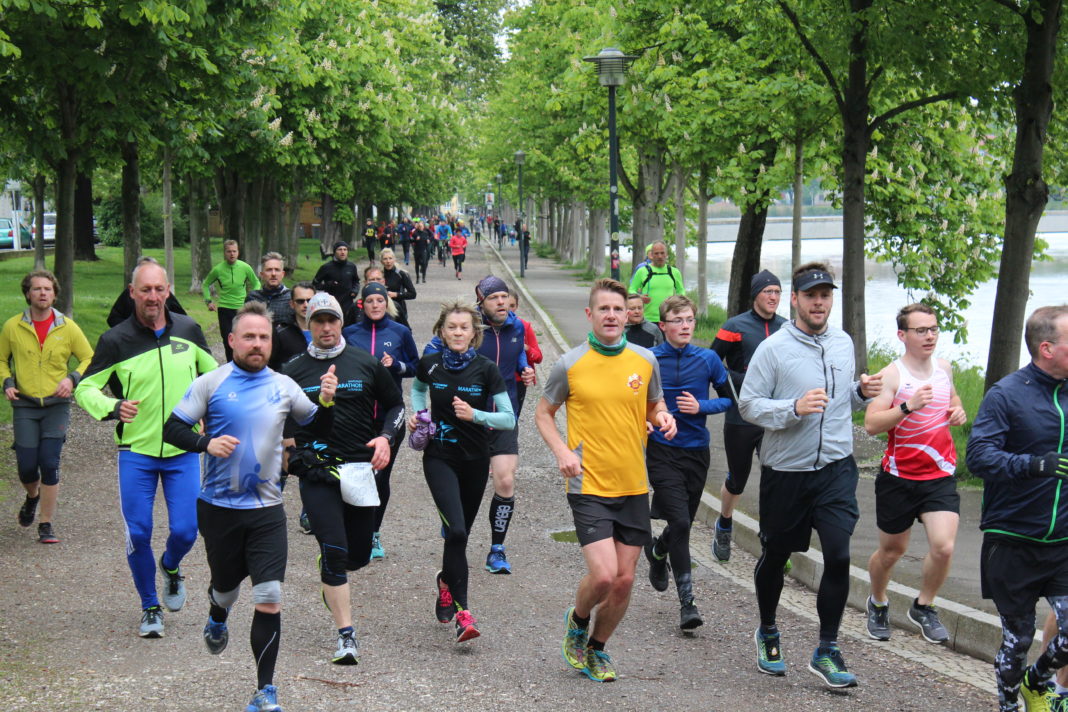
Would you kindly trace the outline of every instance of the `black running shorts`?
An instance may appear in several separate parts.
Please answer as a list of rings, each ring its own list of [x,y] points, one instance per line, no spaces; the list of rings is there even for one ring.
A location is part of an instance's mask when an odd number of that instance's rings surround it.
[[[512,430],[490,430],[489,435],[489,453],[491,457],[498,455],[518,455],[519,446],[518,443],[518,422]]]
[[[651,541],[651,535],[649,513],[649,499],[647,494],[618,497],[605,497],[594,495],[568,493],[567,498],[572,511],[577,537],[581,546],[610,538],[629,546],[642,546]]]
[[[765,546],[776,552],[803,552],[809,549],[812,530],[816,524],[836,526],[852,535],[859,515],[856,493],[859,472],[851,455],[816,470],[806,471],[778,471],[766,466],[761,469],[759,504],[761,538]]]
[[[910,529],[923,513],[945,511],[959,514],[960,499],[953,476],[947,476],[929,480],[911,480],[892,475],[884,471],[880,471],[875,480],[876,508],[876,517],[879,530],[888,534],[899,534]]]
[[[1022,540],[1018,541],[988,534],[983,539],[981,551],[980,572],[981,591],[983,598],[992,599],[1000,615],[1033,615],[1039,598],[1068,595],[1068,544],[1043,545]]]
[[[198,526],[203,539],[213,587],[220,592],[231,592],[247,577],[251,577],[253,585],[271,581],[284,581],[287,559],[286,515],[282,505],[251,509],[234,509],[222,507],[197,499]]]

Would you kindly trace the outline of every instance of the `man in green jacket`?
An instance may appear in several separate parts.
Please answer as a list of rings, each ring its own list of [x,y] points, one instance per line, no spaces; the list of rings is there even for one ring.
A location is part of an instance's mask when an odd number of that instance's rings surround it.
[[[667,264],[667,246],[663,241],[657,241],[650,246],[649,263],[639,267],[633,275],[628,291],[633,294],[640,294],[645,305],[644,313],[646,321],[658,323],[660,318],[659,309],[660,303],[672,295],[685,295],[685,290],[681,274],[678,269]]]
[[[224,261],[215,265],[203,281],[202,293],[209,310],[217,312],[220,333],[224,348],[227,363],[232,360],[232,351],[228,342],[228,336],[231,331],[233,318],[246,300],[247,291],[261,289],[261,283],[251,266],[238,258],[239,252],[237,240],[229,239],[223,242],[224,254]],[[217,290],[217,300],[212,300],[211,287],[216,281],[219,286]]]

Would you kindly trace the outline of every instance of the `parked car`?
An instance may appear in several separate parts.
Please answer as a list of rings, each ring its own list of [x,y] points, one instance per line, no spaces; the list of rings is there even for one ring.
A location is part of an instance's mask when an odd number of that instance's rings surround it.
[[[54,244],[55,240],[56,218],[56,213],[43,213],[44,223],[43,228],[44,244],[48,245]]]
[[[13,248],[14,244],[15,225],[12,219],[5,217],[0,217],[0,249],[8,249]],[[18,230],[20,237],[20,247],[23,249],[30,249],[33,243],[30,231],[23,225],[19,225]]]

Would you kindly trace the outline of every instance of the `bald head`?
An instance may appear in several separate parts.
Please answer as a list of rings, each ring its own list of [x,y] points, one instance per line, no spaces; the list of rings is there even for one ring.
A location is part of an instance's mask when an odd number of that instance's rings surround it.
[[[145,326],[152,329],[162,328],[166,323],[165,303],[170,289],[166,272],[159,264],[144,262],[135,268],[129,290],[134,303],[136,318]]]

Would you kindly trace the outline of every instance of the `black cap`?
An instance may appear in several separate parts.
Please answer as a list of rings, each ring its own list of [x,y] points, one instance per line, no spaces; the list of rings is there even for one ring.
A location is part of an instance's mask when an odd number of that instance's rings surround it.
[[[336,253],[337,250],[342,247],[348,249],[349,247],[348,243],[344,241],[336,241],[332,246],[332,253]]]
[[[383,285],[377,282],[367,282],[361,290],[361,298],[365,299],[372,294],[376,294],[388,298],[387,288]]]
[[[781,283],[778,277],[766,269],[754,275],[751,279],[751,292],[750,297],[753,299],[768,286],[779,286],[781,289]]]
[[[802,291],[806,291],[820,285],[827,285],[833,288],[837,288],[830,273],[821,269],[812,269],[804,272],[797,276],[792,287],[795,292]]]

